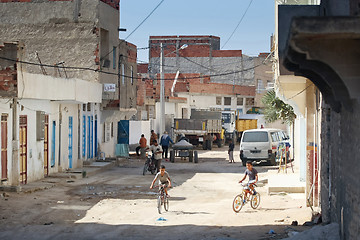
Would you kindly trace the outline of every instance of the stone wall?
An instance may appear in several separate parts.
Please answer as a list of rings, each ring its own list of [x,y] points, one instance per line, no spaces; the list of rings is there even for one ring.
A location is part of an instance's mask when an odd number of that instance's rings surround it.
[[[360,162],[359,150],[360,142],[360,104],[354,100],[353,105],[353,112],[342,110],[339,114],[333,111],[329,108],[325,106],[322,110],[323,115],[321,141],[322,139],[321,180],[321,199],[323,220],[326,222],[336,222],[340,224],[342,239],[357,239],[360,234],[360,186],[359,188],[360,180],[359,176]]]
[[[0,45],[5,42],[18,42],[21,47],[21,55],[18,55],[18,59],[24,61],[34,63],[40,63],[40,60],[43,64],[54,65],[63,62],[64,66],[70,66],[90,68],[97,68],[96,61],[96,52],[98,40],[97,21],[97,12],[99,1],[87,0],[80,1],[42,1],[20,2],[0,2]],[[92,81],[97,80],[98,74],[92,71],[76,70],[67,70],[66,74],[70,78],[76,78]],[[61,68],[62,64],[58,64],[60,68],[44,67],[47,74],[59,77],[65,77],[65,71]],[[40,66],[24,64],[21,71],[38,74],[43,74]]]

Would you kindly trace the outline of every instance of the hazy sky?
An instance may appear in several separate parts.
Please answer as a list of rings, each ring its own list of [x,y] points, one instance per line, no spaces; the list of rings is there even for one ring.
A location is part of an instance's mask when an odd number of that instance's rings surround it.
[[[126,40],[136,45],[139,48],[148,46],[148,42],[149,36],[156,35],[214,35],[221,37],[221,48],[228,39],[243,15],[251,0],[225,0],[221,1],[209,0],[184,0],[180,1],[172,0],[165,0],[162,4],[144,24],[131,36]],[[253,1],[244,18],[233,36],[223,49],[242,50],[244,54],[251,55],[256,55],[260,52],[268,52],[270,47],[270,37],[274,30],[274,0],[253,0]],[[127,29],[127,32],[120,32],[120,38],[123,39],[129,35],[156,6],[161,0],[121,0],[120,7],[120,27]],[[138,50],[138,59],[144,61],[148,61],[148,50]]]

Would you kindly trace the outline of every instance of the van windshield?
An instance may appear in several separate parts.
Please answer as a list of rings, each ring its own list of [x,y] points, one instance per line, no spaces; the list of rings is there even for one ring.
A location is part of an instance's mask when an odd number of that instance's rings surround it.
[[[241,141],[246,142],[268,142],[268,136],[267,132],[248,132],[244,133],[243,140]]]

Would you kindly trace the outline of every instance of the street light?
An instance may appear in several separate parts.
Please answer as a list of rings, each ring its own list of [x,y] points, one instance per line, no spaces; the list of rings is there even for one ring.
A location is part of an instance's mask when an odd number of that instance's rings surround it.
[[[160,134],[164,134],[163,133],[165,130],[165,90],[163,66],[164,64],[164,52],[163,43],[160,43],[161,52],[160,55]],[[188,47],[188,44],[183,44],[179,49],[179,51]],[[173,51],[167,54],[168,55],[178,50],[177,48],[176,50]]]

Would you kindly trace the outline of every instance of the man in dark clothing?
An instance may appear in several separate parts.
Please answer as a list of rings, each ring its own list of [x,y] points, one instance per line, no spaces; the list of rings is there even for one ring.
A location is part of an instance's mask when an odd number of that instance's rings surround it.
[[[234,148],[234,144],[231,139],[229,142],[228,156],[229,154],[229,163],[235,163],[233,155]]]
[[[169,136],[167,132],[165,131],[160,140],[160,145],[161,145],[163,150],[162,157],[166,159],[167,159],[169,145],[171,141],[172,144],[174,144],[174,142],[172,140]]]

